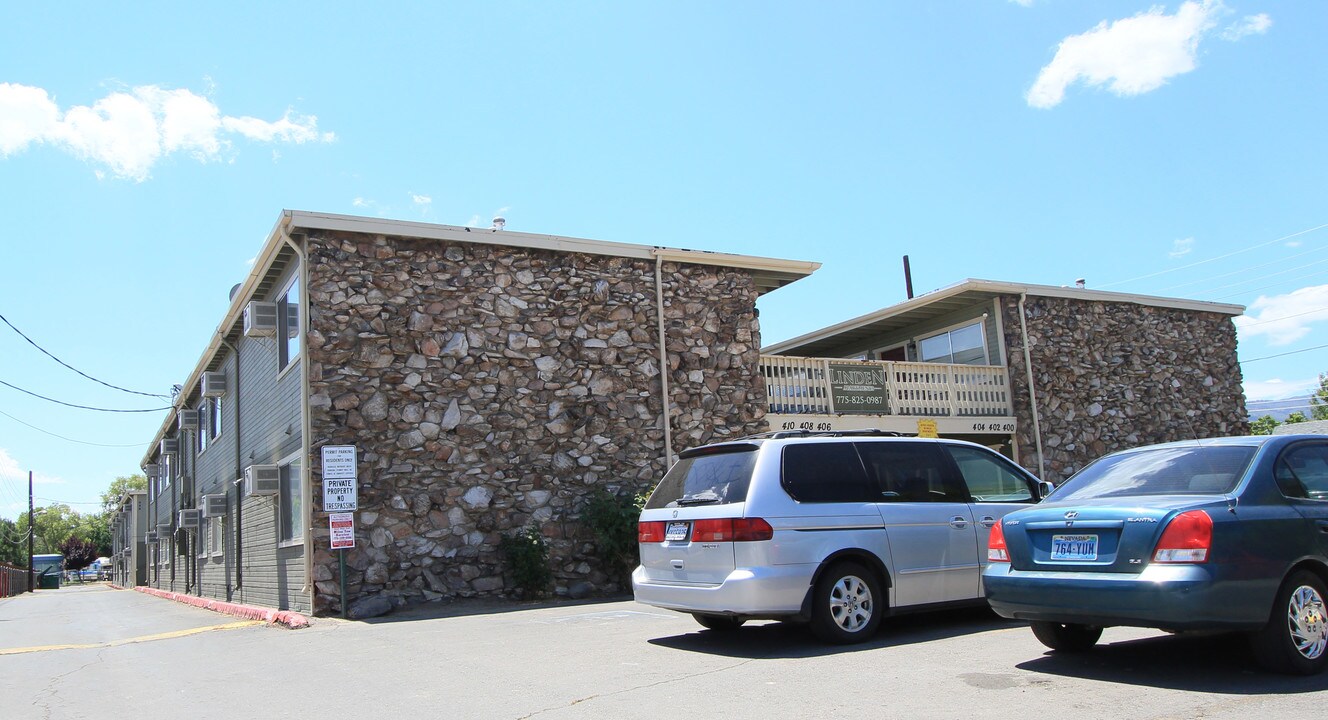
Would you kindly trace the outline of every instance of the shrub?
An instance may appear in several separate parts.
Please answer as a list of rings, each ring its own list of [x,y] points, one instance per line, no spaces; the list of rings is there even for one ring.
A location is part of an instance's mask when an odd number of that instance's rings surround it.
[[[552,573],[549,567],[549,549],[539,528],[534,525],[530,525],[502,538],[500,548],[508,562],[516,585],[520,590],[522,598],[527,599],[537,598],[545,594],[552,582]]]
[[[582,514],[584,520],[594,534],[597,549],[609,572],[629,572],[639,563],[639,549],[637,541],[637,523],[647,495],[618,496],[599,488],[592,495]]]

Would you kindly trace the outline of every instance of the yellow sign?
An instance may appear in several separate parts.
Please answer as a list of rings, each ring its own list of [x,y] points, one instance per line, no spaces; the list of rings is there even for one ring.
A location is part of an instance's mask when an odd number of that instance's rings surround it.
[[[918,433],[918,437],[925,438],[939,438],[936,420],[920,419],[917,421]]]

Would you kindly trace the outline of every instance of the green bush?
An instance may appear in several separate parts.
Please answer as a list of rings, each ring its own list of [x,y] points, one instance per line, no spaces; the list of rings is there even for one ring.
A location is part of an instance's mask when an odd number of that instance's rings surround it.
[[[629,573],[639,562],[639,549],[637,541],[637,523],[648,494],[638,494],[630,496],[619,496],[598,488],[591,496],[582,516],[594,535],[597,549],[609,572],[622,571]]]
[[[539,528],[534,525],[529,525],[513,534],[502,537],[500,548],[508,562],[516,585],[520,590],[523,599],[532,599],[544,596],[553,580],[549,564],[549,549]]]

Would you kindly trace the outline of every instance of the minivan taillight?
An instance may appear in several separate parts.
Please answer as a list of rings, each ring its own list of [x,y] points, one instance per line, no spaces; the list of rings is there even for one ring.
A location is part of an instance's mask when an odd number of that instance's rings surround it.
[[[1211,547],[1213,522],[1210,516],[1202,510],[1191,510],[1175,516],[1167,526],[1158,542],[1153,558],[1154,563],[1201,563],[1206,562]]]
[[[989,562],[999,562],[1006,563],[1010,562],[1007,545],[1004,534],[1002,521],[998,521],[991,527],[988,543],[988,549],[987,558]]]
[[[724,519],[701,519],[693,522],[691,542],[741,542],[770,540],[773,536],[773,528],[762,518],[726,518]]]
[[[665,529],[666,523],[662,521],[644,521],[638,523],[638,543],[659,543],[664,541],[665,537]]]

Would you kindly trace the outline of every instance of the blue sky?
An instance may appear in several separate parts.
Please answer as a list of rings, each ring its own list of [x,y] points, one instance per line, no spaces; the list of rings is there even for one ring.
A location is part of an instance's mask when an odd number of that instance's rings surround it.
[[[918,293],[977,278],[1115,290],[1245,304],[1239,344],[1247,392],[1255,400],[1301,395],[1328,366],[1328,182],[1326,4],[1247,1],[1137,2],[971,0],[967,2],[556,3],[232,4],[200,10],[176,3],[19,5],[0,24],[0,314],[44,349],[88,375],[122,388],[157,394],[186,379],[282,207],[484,227],[499,212],[512,230],[817,261],[823,269],[761,301],[764,342],[772,344],[903,300],[901,256],[909,254]],[[69,408],[0,385],[0,517],[17,515],[33,470],[39,499],[91,504],[114,477],[134,472],[164,413],[107,413]],[[0,381],[65,402],[120,410],[160,407],[160,401],[107,388],[61,366],[0,324]]]

